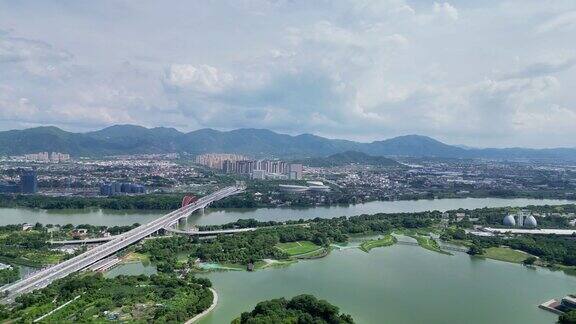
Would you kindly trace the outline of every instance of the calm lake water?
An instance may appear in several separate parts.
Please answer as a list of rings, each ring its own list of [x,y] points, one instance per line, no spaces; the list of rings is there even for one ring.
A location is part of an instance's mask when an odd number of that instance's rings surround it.
[[[357,323],[432,324],[466,324],[555,323],[558,317],[536,306],[547,300],[576,292],[576,277],[568,276],[560,272],[553,272],[543,269],[529,269],[520,265],[471,257],[461,252],[453,256],[443,255],[414,246],[395,245],[391,247],[372,249],[369,254],[356,249],[339,250],[322,259],[302,261],[284,268],[269,269],[253,272],[230,271],[213,273],[206,275],[213,283],[219,295],[219,303],[215,310],[199,323],[214,324],[228,323],[244,311],[249,311],[260,301],[284,296],[289,297],[305,293],[327,300],[353,316]]]
[[[436,210],[443,211],[461,208],[470,209],[488,207],[501,207],[508,206],[521,207],[531,205],[554,205],[574,203],[574,201],[560,200],[477,198],[469,198],[465,199],[451,199],[404,201],[377,201],[348,206],[315,207],[309,208],[272,208],[250,209],[207,209],[204,214],[196,213],[190,217],[189,223],[203,225],[228,223],[244,218],[253,218],[264,221],[272,220],[279,221],[288,220],[309,219],[317,217],[327,218],[384,212],[416,212],[430,210]],[[62,224],[86,224],[111,226],[116,225],[130,225],[134,223],[145,223],[153,220],[166,212],[159,211],[119,211],[92,209],[82,210],[46,210],[15,208],[0,208],[0,225],[25,223]]]

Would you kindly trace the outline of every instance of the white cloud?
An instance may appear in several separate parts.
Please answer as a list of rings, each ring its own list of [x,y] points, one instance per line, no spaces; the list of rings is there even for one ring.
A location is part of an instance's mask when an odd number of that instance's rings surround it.
[[[448,18],[453,20],[457,20],[459,18],[459,14],[457,9],[453,6],[447,2],[440,3],[436,2],[435,1],[433,8],[433,12],[438,15],[447,17]]]
[[[576,26],[576,11],[572,11],[568,12],[562,13],[544,22],[537,26],[536,30],[540,33],[544,33],[556,31],[569,30],[573,30]]]
[[[201,65],[197,67],[189,64],[172,64],[168,69],[166,76],[166,82],[173,86],[189,88],[199,91],[214,92],[220,91],[233,82],[235,78],[229,73],[220,71],[216,68],[208,65]]]
[[[150,126],[173,126],[188,130],[201,127],[235,128],[240,127],[265,127],[288,133],[312,132],[324,135],[370,140],[411,133],[422,133],[454,143],[474,145],[505,145],[546,146],[573,145],[576,94],[571,88],[576,82],[576,46],[573,41],[576,3],[569,0],[557,0],[552,4],[534,0],[507,0],[495,2],[375,0],[321,1],[272,1],[258,0],[205,2],[173,1],[169,5],[148,0],[137,3],[99,1],[95,2],[57,1],[34,2],[17,5],[8,0],[0,0],[0,129],[47,123],[78,129],[91,129],[115,123],[135,123]]]

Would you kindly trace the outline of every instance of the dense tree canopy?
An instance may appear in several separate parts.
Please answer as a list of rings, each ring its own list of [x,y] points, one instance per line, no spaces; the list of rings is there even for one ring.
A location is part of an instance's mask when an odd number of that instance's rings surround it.
[[[279,324],[284,323],[289,324],[293,323],[336,324],[350,324],[354,322],[350,315],[339,313],[339,308],[331,304],[324,300],[319,300],[313,296],[309,295],[299,295],[287,301],[285,298],[275,299],[258,303],[252,312],[246,312],[241,314],[240,318],[236,319],[233,323],[238,324],[265,324],[275,323]]]

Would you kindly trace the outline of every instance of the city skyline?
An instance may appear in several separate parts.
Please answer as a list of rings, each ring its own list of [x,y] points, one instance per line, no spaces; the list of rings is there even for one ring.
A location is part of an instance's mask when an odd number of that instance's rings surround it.
[[[447,142],[479,147],[572,147],[576,121],[575,94],[569,89],[575,78],[576,50],[572,41],[576,28],[576,5],[571,1],[542,2],[509,0],[474,3],[459,0],[446,2],[404,1],[354,1],[309,3],[304,1],[261,1],[195,3],[176,1],[168,5],[155,3],[46,1],[41,3],[0,1],[0,130],[19,129],[43,125],[53,125],[75,131],[88,131],[114,124],[132,124],[174,127],[183,131],[205,128],[227,130],[239,128],[264,128],[287,134],[311,133],[327,137],[369,141],[409,134],[422,134]]]

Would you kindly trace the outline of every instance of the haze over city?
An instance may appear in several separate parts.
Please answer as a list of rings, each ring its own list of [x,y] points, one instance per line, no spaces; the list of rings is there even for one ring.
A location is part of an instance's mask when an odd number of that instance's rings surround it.
[[[312,133],[326,137],[368,141],[409,134],[427,135],[448,143],[482,147],[574,147],[576,112],[574,91],[576,55],[574,36],[576,29],[576,4],[571,0],[548,1],[406,1],[402,0],[292,1],[157,1],[0,1],[0,129],[4,130],[53,125],[72,131],[91,131],[115,124],[175,127],[182,131],[209,128],[228,130],[239,128],[265,128],[288,134]]]

